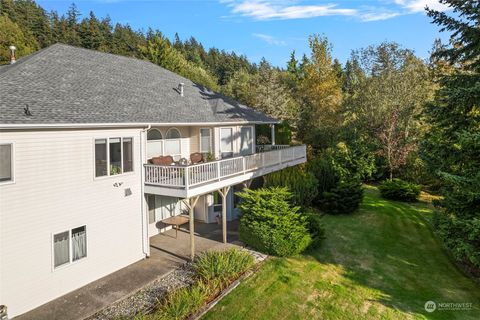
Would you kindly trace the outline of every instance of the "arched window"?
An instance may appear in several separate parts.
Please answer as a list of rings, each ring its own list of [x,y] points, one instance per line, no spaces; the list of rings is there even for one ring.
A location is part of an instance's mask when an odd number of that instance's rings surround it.
[[[147,134],[147,140],[159,140],[163,139],[161,132],[157,129],[150,129]]]
[[[171,128],[167,131],[166,138],[167,139],[177,139],[181,138],[180,132],[175,128]]]
[[[161,132],[157,129],[150,129],[147,133],[147,158],[149,159],[163,155],[163,145],[164,141],[162,140],[162,136]]]
[[[175,128],[171,128],[167,131],[166,135],[165,146],[165,155],[170,155],[176,160],[180,159],[181,157],[181,138],[180,131]]]

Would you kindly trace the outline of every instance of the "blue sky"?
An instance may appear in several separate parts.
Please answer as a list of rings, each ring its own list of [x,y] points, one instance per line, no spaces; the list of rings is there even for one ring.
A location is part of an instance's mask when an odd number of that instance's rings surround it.
[[[150,27],[158,29],[172,39],[176,31],[182,39],[193,36],[207,47],[215,47],[244,54],[252,61],[257,62],[263,57],[277,66],[285,66],[291,51],[295,50],[299,57],[304,53],[308,53],[308,35],[315,33],[327,35],[333,46],[333,55],[343,62],[347,60],[352,49],[356,49],[379,43],[386,40],[395,41],[407,48],[413,49],[421,58],[427,58],[435,38],[447,39],[445,34],[440,34],[437,26],[431,24],[423,9],[426,5],[442,10],[449,10],[434,0],[347,0],[307,1],[297,0],[211,0],[207,1],[191,0],[159,0],[141,1],[107,0],[78,0],[74,2],[85,17],[91,9],[99,17],[109,15],[113,22],[127,23],[136,29],[146,29]],[[73,0],[37,0],[39,4],[48,11],[55,10],[60,13],[65,13]]]

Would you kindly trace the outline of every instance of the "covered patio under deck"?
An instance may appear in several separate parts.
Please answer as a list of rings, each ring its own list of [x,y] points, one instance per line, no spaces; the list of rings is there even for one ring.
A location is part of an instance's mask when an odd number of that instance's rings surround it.
[[[150,238],[150,260],[169,260],[183,263],[190,260],[191,256],[190,236],[189,225],[185,224],[179,228],[178,233],[173,229],[161,233]],[[223,238],[222,225],[216,224],[211,224],[195,221],[194,226],[195,256],[207,250],[219,250],[234,246],[242,246],[239,240],[238,225],[238,220],[227,222],[227,243],[223,243]]]
[[[137,262],[65,295],[15,318],[19,320],[36,320],[40,319],[59,320],[77,320],[84,319],[92,315],[115,302],[131,295],[153,281],[165,275],[190,260],[190,234],[186,224],[177,232],[179,237],[175,238],[175,230],[170,230],[150,238],[150,257]],[[230,247],[235,247],[242,244],[238,241],[238,221],[228,222],[228,243],[223,243],[221,225],[195,222],[195,240],[196,254],[209,250],[223,250]]]

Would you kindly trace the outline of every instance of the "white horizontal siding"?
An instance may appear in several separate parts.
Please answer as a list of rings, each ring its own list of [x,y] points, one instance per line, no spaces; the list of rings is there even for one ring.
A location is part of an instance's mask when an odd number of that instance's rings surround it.
[[[125,129],[121,130],[101,130],[0,132],[0,140],[13,142],[15,146],[15,184],[0,185],[0,281],[1,303],[7,305],[10,317],[20,314],[139,260],[144,256],[142,248],[141,175],[142,166],[140,158],[140,129]],[[94,139],[106,137],[134,137],[134,172],[116,176],[94,179]],[[52,271],[52,234],[83,225],[87,225],[87,258],[57,270]],[[132,189],[132,196],[125,197],[125,188]],[[113,183],[122,183],[121,187],[115,187]]]

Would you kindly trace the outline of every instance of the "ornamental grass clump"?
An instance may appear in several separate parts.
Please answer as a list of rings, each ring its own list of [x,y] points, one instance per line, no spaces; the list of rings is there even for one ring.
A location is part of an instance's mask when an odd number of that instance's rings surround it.
[[[255,261],[252,255],[247,252],[233,248],[225,251],[208,251],[199,255],[195,260],[192,265],[194,272],[194,283],[187,287],[183,287],[170,292],[156,305],[154,312],[147,314],[140,314],[135,317],[135,320],[176,320],[185,319],[199,311],[204,305],[212,300],[224,289],[243,274],[254,265]]]
[[[170,319],[174,320],[184,319],[188,316],[198,311],[204,304],[209,295],[210,290],[208,285],[200,281],[198,281],[191,286],[178,289],[168,294],[162,302],[158,304],[156,312],[150,317],[147,319],[159,319],[157,320]]]
[[[247,252],[236,249],[230,249],[222,252],[211,251],[203,253],[197,257],[193,265],[196,277],[202,282],[209,283],[215,280],[220,282],[221,286],[228,285],[233,280],[237,278],[251,267],[254,265],[254,257]]]

